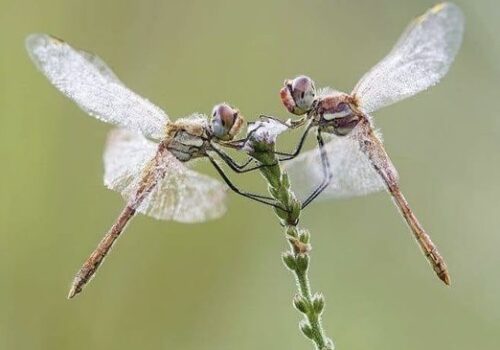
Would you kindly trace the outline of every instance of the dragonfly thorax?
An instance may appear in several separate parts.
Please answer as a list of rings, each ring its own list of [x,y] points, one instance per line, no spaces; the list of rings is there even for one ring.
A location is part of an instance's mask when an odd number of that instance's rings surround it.
[[[163,141],[169,151],[179,160],[184,162],[194,158],[200,157],[204,155],[208,146],[209,134],[208,132],[209,128],[207,118],[201,115],[194,115],[187,118],[181,118],[172,123],[167,124],[165,141]]]
[[[169,141],[167,147],[170,152],[180,161],[185,162],[195,158],[201,157],[205,155],[208,146],[208,142],[203,137],[189,133],[188,131],[183,129],[179,129],[175,134]]]
[[[319,99],[315,107],[314,114],[316,122],[323,131],[341,136],[346,136],[358,123],[361,117],[356,112],[351,96],[344,94],[336,94],[323,97]]]
[[[352,114],[347,116],[339,118],[336,118],[326,123],[320,123],[319,128],[323,131],[328,133],[332,133],[338,136],[346,136],[357,126],[361,119],[360,115]]]

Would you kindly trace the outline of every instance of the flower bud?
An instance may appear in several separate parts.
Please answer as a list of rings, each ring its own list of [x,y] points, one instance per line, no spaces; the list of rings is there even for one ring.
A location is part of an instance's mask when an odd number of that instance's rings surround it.
[[[308,269],[309,261],[309,256],[305,254],[298,254],[296,258],[296,269],[303,272],[307,270]]]
[[[283,173],[282,177],[282,181],[283,187],[288,189],[291,186],[289,177],[287,173],[285,173],[287,172]]]
[[[309,231],[305,230],[301,230],[300,235],[299,233],[299,238],[300,242],[307,244],[310,242],[310,235]]]
[[[309,311],[309,303],[303,296],[296,294],[293,300],[294,307],[299,311],[305,314]]]
[[[286,252],[282,254],[282,258],[283,262],[287,268],[293,271],[295,271],[297,267],[295,256],[291,253],[290,252]]]
[[[326,340],[326,344],[324,348],[321,350],[334,350],[335,348],[335,347],[332,340],[328,338]]]
[[[297,231],[297,227],[295,226],[288,226],[286,229],[286,235],[292,237],[296,238],[298,234]]]
[[[321,314],[324,308],[325,304],[325,300],[322,294],[321,293],[317,293],[313,296],[312,303],[312,307],[316,314]]]
[[[300,320],[299,327],[300,329],[305,336],[310,339],[313,339],[314,336],[312,328],[308,322],[307,320],[302,320],[301,322]]]
[[[279,188],[275,188],[270,186],[268,188],[269,193],[275,198],[279,196],[280,194],[280,190]]]

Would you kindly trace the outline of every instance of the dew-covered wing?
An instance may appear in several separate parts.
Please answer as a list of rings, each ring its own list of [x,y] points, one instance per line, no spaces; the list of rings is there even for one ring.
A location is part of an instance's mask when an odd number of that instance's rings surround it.
[[[26,38],[26,48],[31,58],[41,72],[48,78],[51,83],[65,95],[74,101],[87,113],[102,121],[117,125],[142,134],[153,139],[161,139],[168,118],[164,111],[147,100],[133,92],[123,85],[109,67],[98,57],[87,52],[75,49],[68,44],[58,39],[45,34],[32,34]]]
[[[348,136],[330,136],[331,138],[325,145],[331,172],[333,176],[331,183],[319,197],[319,199],[340,198],[346,198],[365,195],[383,190],[387,188],[383,179],[375,169],[375,165],[384,169],[388,164],[392,167],[389,158],[385,159],[377,154],[373,157],[369,156],[362,145],[372,141],[372,137],[379,139],[375,134],[369,135],[367,131],[360,123]],[[289,173],[292,184],[300,199],[304,200],[323,179],[323,169],[319,149],[317,148],[304,153],[295,159],[285,163],[285,168]],[[397,173],[393,170],[396,177]]]
[[[409,26],[389,54],[362,77],[352,92],[358,99],[361,107],[365,112],[370,113],[381,108],[411,96],[434,85],[446,74],[458,51],[461,44],[464,27],[464,17],[460,8],[451,3],[441,3],[430,9],[423,15],[415,19]]]
[[[162,152],[160,157],[157,153],[158,145],[137,134],[124,129],[116,129],[110,132],[104,156],[104,163],[105,167],[104,182],[108,188],[120,192],[125,199],[136,207],[137,211],[161,220],[173,220],[181,222],[199,222],[220,217],[225,213],[226,188],[221,182],[189,169],[168,151]],[[150,188],[145,196],[137,201],[137,195],[143,188]]]

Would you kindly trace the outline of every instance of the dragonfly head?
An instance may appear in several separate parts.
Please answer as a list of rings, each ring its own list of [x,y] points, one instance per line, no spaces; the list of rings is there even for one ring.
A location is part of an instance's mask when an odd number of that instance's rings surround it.
[[[289,112],[298,115],[303,115],[310,111],[314,104],[316,96],[316,91],[314,81],[308,77],[303,75],[297,77],[292,80],[286,80],[283,87],[280,92],[280,95],[282,102]]]
[[[245,121],[243,117],[240,113],[238,109],[234,108],[224,102],[215,106],[212,111],[212,115],[210,124],[211,126],[212,135],[217,139],[224,141],[229,141],[233,139],[240,131],[244,125]]]

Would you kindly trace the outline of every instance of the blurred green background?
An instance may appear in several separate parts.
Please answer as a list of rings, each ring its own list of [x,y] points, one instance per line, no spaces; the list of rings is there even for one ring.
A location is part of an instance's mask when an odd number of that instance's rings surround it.
[[[29,32],[47,32],[100,55],[131,88],[165,108],[173,118],[197,111],[209,113],[214,103],[228,100],[252,121],[260,112],[286,117],[277,95],[283,80],[302,73],[312,76],[319,86],[327,85],[349,92],[360,76],[388,52],[409,21],[433,5],[433,1],[162,1],[135,2],[2,0],[0,8],[0,168],[0,349],[309,349],[312,345],[298,333],[299,314],[290,306],[295,287],[290,273],[281,265],[280,254],[286,247],[281,230],[271,210],[231,194],[228,214],[218,221],[193,225],[157,221],[142,216],[133,221],[92,284],[74,301],[65,298],[72,276],[122,209],[121,197],[102,186],[102,152],[108,126],[88,117],[50,85],[29,60],[22,41]],[[500,5],[497,0],[459,1],[467,20],[464,44],[448,76],[437,87],[375,114],[377,125],[383,129],[387,149],[400,173],[402,186],[414,210],[446,258],[452,275],[452,288],[446,288],[435,277],[386,193],[350,200],[317,202],[301,218],[313,235],[312,283],[328,300],[323,323],[339,349],[498,349],[500,345],[500,132],[499,104],[500,54]],[[264,184],[258,175],[237,178],[242,187],[264,190]],[[294,138],[286,138],[280,147],[291,147]]]

